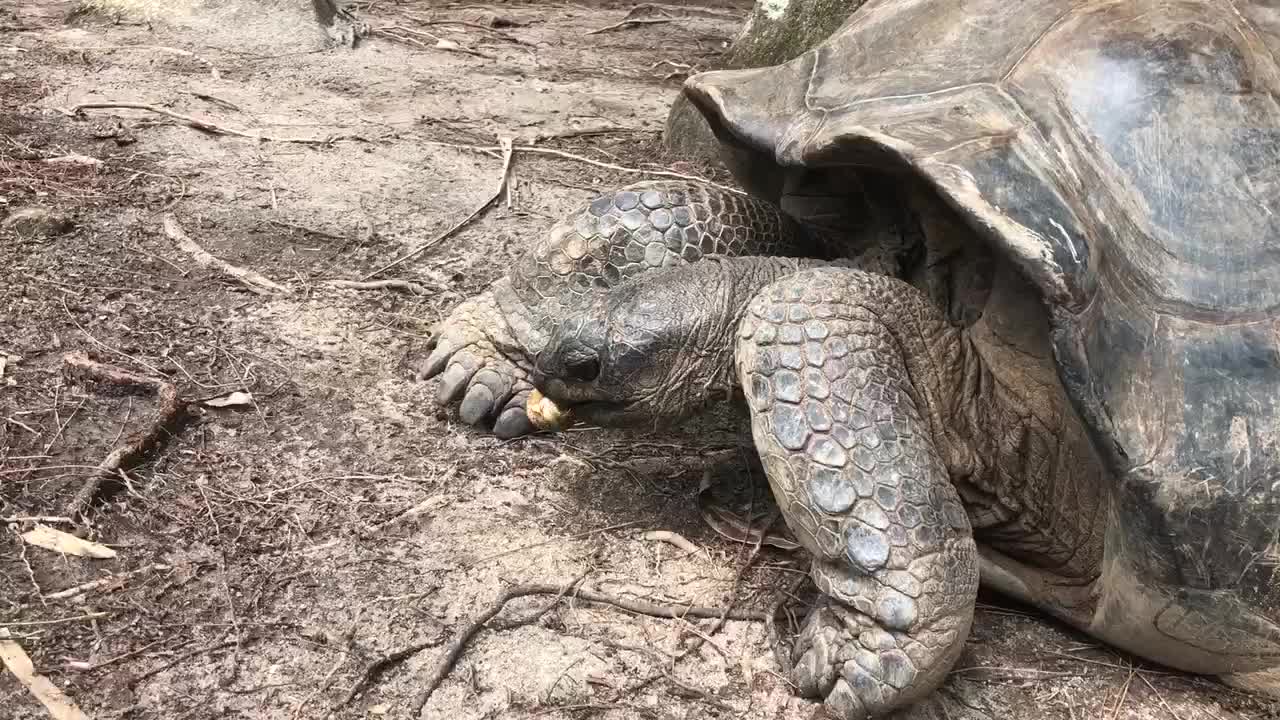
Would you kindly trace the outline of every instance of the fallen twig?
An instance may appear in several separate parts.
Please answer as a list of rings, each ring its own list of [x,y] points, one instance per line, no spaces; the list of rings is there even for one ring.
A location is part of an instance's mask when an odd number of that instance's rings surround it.
[[[743,190],[723,185],[702,177],[670,171],[632,168],[596,160],[560,150],[524,145],[513,145],[512,151],[517,154],[534,154],[552,156],[619,172],[656,177],[668,177],[696,182],[741,195],[746,194]],[[491,146],[482,146],[427,140],[427,144],[485,153],[491,153],[501,148]]]
[[[186,234],[174,215],[166,214],[163,220],[163,228],[166,235],[177,244],[179,248],[191,255],[199,266],[209,268],[213,268],[236,279],[253,292],[265,295],[275,292],[289,294],[291,290],[254,271],[235,266],[208,253]]]
[[[765,620],[765,612],[705,607],[682,603],[664,603],[615,597],[587,589],[575,588],[582,579],[578,579],[562,585],[528,584],[510,588],[456,637],[425,687],[413,701],[411,716],[416,717],[434,691],[440,685],[456,663],[467,643],[513,599],[534,595],[557,595],[557,601],[572,590],[575,600],[604,604],[639,614],[663,618],[714,618],[753,621]],[[540,617],[552,608],[553,604],[539,611],[535,617]]]
[[[23,626],[36,626],[58,624],[96,619],[108,616],[111,613],[105,612],[92,612],[85,614],[76,616],[46,620],[28,621],[0,621],[0,626],[16,627]]]
[[[205,648],[198,648],[172,658],[169,662],[142,673],[128,681],[128,686],[132,688],[143,680],[168,669],[192,657],[217,651],[229,647],[243,647],[253,642],[256,638],[251,636],[242,640],[238,639],[226,640]]]
[[[416,295],[424,295],[429,292],[425,287],[411,281],[390,279],[388,280],[364,281],[336,280],[330,281],[330,285],[335,287],[360,290],[377,290],[388,289],[401,291]]]
[[[511,169],[514,150],[514,146],[510,138],[501,138],[499,147],[503,155],[503,164],[501,177],[495,192],[479,206],[468,216],[442,233],[379,269],[365,276],[361,281],[367,281],[415,257],[448,238],[479,216],[498,201],[506,191]]]
[[[159,445],[162,438],[175,429],[185,414],[186,404],[178,395],[174,385],[164,380],[137,375],[115,366],[108,365],[92,360],[81,351],[64,355],[64,372],[73,377],[92,379],[96,381],[119,386],[150,389],[156,394],[158,402],[157,413],[145,430],[132,436],[97,465],[94,471],[64,509],[63,515],[74,518],[85,510],[95,497],[103,480],[127,469],[138,463],[149,452]]]
[[[500,39],[516,44],[536,48],[536,44],[509,34],[495,28],[478,23],[460,20],[444,19],[425,19],[413,13],[402,11],[402,13],[417,22],[424,25],[453,25],[477,29],[490,34]]]
[[[213,104],[219,105],[235,112],[243,112],[242,108],[231,102],[210,94],[190,89],[187,93],[197,98]]]
[[[631,18],[629,17],[617,23],[594,30],[586,32],[585,35],[593,35],[621,29],[643,25],[647,25],[672,22],[672,18]]]
[[[158,563],[147,566],[123,573],[113,574],[60,591],[43,596],[47,600],[62,600],[76,597],[90,591],[117,581],[141,574],[153,571],[165,571],[171,569],[169,565]]]
[[[0,521],[6,524],[14,524],[27,522],[42,523],[59,523],[68,524],[76,522],[72,518],[63,516],[10,516],[1,518]]]
[[[224,127],[209,121],[171,111],[151,104],[124,102],[96,102],[78,104],[65,112],[73,117],[89,109],[132,109],[156,113],[181,122],[195,129],[214,134],[264,141],[290,143],[327,145],[340,140],[349,139],[363,140],[355,135],[339,135],[322,138],[304,138],[271,136]]]
[[[432,34],[396,25],[374,29],[374,34],[390,39],[428,49],[433,49],[475,56],[487,59],[497,59],[492,55],[464,46],[454,41],[438,37]],[[435,41],[433,46],[419,40],[412,36],[423,36]]]

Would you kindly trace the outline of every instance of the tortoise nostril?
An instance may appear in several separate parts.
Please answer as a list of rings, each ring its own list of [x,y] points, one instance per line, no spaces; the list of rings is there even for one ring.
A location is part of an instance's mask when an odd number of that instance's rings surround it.
[[[582,382],[591,382],[597,379],[600,373],[600,363],[597,357],[581,357],[571,359],[567,361],[565,370],[568,377],[574,380]]]

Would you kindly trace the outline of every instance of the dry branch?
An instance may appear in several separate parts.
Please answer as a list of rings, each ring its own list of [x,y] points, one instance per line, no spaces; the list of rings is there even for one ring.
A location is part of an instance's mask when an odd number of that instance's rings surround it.
[[[492,35],[497,38],[515,44],[536,48],[536,44],[519,38],[492,27],[474,22],[451,19],[426,19],[413,13],[402,10],[402,14],[423,25],[451,25],[476,29]]]
[[[503,164],[501,177],[495,192],[479,206],[468,216],[436,237],[424,243],[408,253],[398,258],[379,269],[366,275],[362,280],[367,281],[415,257],[450,237],[496,203],[507,189],[511,168],[514,150],[513,142],[508,138],[501,138],[499,148],[503,154]]]
[[[627,18],[617,23],[584,33],[587,35],[591,35],[638,26],[672,22],[671,18]]]
[[[207,268],[213,268],[236,279],[253,292],[264,295],[274,292],[290,294],[291,290],[254,271],[235,266],[208,253],[186,234],[174,215],[166,214],[163,220],[163,228],[166,235],[177,244],[179,248],[191,255],[198,265]]]
[[[388,280],[366,281],[334,280],[329,282],[330,286],[359,290],[377,290],[388,289],[401,291],[416,295],[424,295],[429,292],[425,287],[411,281],[390,279]]]
[[[74,117],[89,109],[132,109],[156,113],[178,121],[195,129],[214,134],[238,137],[263,141],[323,145],[346,139],[363,139],[352,135],[340,135],[323,138],[301,138],[270,136],[226,127],[208,121],[174,112],[151,104],[124,102],[97,102],[78,104],[66,112]]]
[[[433,49],[464,54],[489,59],[497,59],[492,55],[464,46],[454,41],[438,37],[431,34],[397,25],[393,25],[375,29],[373,33],[379,36],[426,49]],[[434,44],[428,44],[417,39],[413,36],[420,36],[435,40]]]
[[[746,194],[743,190],[720,184],[699,176],[664,170],[633,168],[596,160],[560,150],[522,145],[513,145],[512,151],[517,154],[531,154],[552,156],[618,172],[655,177],[666,177],[691,181],[714,187],[721,190],[741,195]],[[491,153],[501,148],[491,146],[482,146],[427,140],[427,144],[485,153]]]
[[[169,565],[157,563],[123,573],[110,575],[44,596],[45,600],[61,600],[75,597],[122,579],[152,571],[162,571],[172,569]]]
[[[144,430],[132,436],[97,465],[94,471],[64,509],[63,516],[75,517],[87,508],[97,494],[103,480],[134,466],[149,452],[156,448],[165,436],[175,429],[185,414],[186,402],[179,398],[175,386],[164,380],[137,375],[121,368],[93,361],[83,352],[73,352],[64,356],[64,372],[73,378],[86,379],[127,388],[139,388],[151,390],[156,394],[158,402],[157,413]]]
[[[11,516],[7,517],[0,517],[0,522],[7,524],[13,524],[30,522],[35,523],[62,523],[67,524],[74,523],[73,518],[62,516]]]

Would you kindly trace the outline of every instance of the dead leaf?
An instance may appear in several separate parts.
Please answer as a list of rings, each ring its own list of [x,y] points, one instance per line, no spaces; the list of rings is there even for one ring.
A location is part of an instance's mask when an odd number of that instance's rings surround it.
[[[7,630],[0,627],[0,661],[45,707],[55,720],[89,720],[87,716],[48,679],[35,673],[33,665],[29,657],[17,642],[11,640]]]
[[[118,555],[114,550],[98,543],[87,541],[70,534],[38,523],[35,528],[21,535],[22,539],[33,545],[61,553],[98,559],[107,559],[114,558]]]
[[[252,394],[241,391],[235,391],[225,395],[203,401],[204,406],[216,408],[239,407],[251,406],[253,402]]]

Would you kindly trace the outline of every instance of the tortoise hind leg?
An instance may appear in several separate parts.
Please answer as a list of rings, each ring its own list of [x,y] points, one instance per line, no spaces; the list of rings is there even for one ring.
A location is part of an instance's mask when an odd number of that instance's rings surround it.
[[[752,301],[741,323],[736,358],[738,375],[751,409],[753,434],[771,485],[789,525],[815,558],[812,575],[828,603],[811,614],[796,644],[794,678],[804,695],[825,698],[826,706],[844,719],[880,715],[917,701],[938,687],[958,657],[971,625],[978,584],[978,558],[968,519],[932,439],[920,389],[913,385],[905,347],[942,346],[959,338],[921,294],[901,282],[855,270],[825,268],[797,273],[770,284]]]

